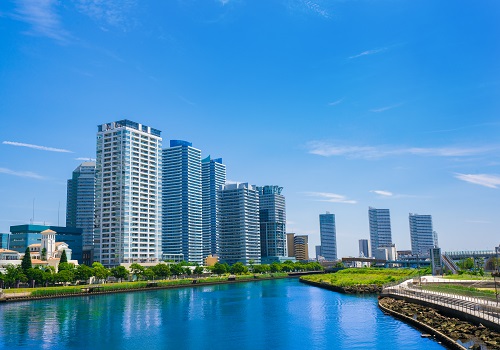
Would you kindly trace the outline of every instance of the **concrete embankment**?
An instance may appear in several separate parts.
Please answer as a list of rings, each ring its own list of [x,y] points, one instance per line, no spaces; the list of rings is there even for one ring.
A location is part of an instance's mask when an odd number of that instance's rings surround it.
[[[382,286],[374,284],[363,285],[361,284],[357,285],[345,286],[337,286],[322,282],[315,282],[306,280],[301,278],[300,282],[322,288],[346,294],[379,294],[382,290]]]
[[[218,285],[225,284],[230,284],[246,282],[255,282],[267,280],[271,280],[289,278],[296,278],[296,276],[278,276],[274,277],[266,277],[256,278],[252,277],[247,279],[227,280],[204,282],[197,280],[193,280],[190,282],[185,284],[181,284],[157,286],[153,286],[138,288],[128,288],[109,290],[101,291],[97,290],[92,292],[81,292],[64,294],[60,294],[40,296],[32,296],[27,293],[16,293],[19,295],[13,296],[9,296],[9,293],[2,294],[0,298],[0,302],[10,302],[36,300],[60,298],[90,296],[120,293],[153,291],[154,290],[172,289]],[[81,288],[85,290],[89,288]]]
[[[469,348],[476,349],[500,349],[500,334],[481,325],[474,325],[468,322],[455,318],[446,316],[433,308],[387,297],[379,298],[379,305],[381,309],[389,314],[406,322],[424,331],[433,335],[449,348],[456,349],[466,349],[455,340],[459,340],[463,343],[468,343]]]

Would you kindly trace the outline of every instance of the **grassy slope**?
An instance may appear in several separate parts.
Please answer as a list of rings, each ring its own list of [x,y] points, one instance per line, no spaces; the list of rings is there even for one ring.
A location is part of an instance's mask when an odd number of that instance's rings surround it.
[[[357,285],[372,285],[370,284],[380,285],[410,278],[419,274],[417,269],[389,269],[367,268],[351,268],[335,272],[337,273],[318,275],[310,275],[301,277],[302,279],[314,282],[320,282],[342,287]]]

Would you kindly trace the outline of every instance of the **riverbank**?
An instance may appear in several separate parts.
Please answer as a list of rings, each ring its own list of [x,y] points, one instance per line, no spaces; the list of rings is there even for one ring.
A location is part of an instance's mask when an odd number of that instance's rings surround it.
[[[89,285],[65,287],[45,288],[36,288],[33,292],[10,293],[4,293],[0,300],[0,302],[10,302],[34,300],[87,296],[146,291],[192,287],[239,283],[244,282],[255,282],[259,281],[289,278],[293,278],[298,277],[281,273],[267,275],[235,276],[216,278],[185,279],[158,281],[154,282],[150,281],[115,283],[111,283],[96,285]]]
[[[380,294],[384,286],[388,283],[396,283],[399,281],[405,280],[418,275],[418,270],[414,269],[401,269],[355,268],[349,268],[334,273],[319,275],[313,275],[301,277],[300,281],[307,284],[345,294]]]
[[[467,344],[467,348],[476,349],[481,349],[481,344],[490,349],[500,349],[500,334],[481,325],[477,326],[455,318],[445,316],[435,309],[387,297],[379,299],[379,305],[382,310],[412,325],[434,335],[450,347],[457,349],[465,349],[466,347],[460,346],[457,339],[463,344]]]

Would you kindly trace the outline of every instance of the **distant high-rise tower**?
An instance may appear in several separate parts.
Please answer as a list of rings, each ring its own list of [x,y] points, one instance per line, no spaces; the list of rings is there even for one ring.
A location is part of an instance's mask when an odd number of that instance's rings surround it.
[[[156,262],[161,257],[161,199],[159,195],[161,187],[161,154],[162,140],[160,131],[145,125],[128,120],[121,120],[98,126],[97,141],[95,208],[94,259],[107,267],[117,266],[121,263],[142,262]]]
[[[222,162],[222,158],[212,159],[208,156],[202,160],[202,225],[203,247],[203,259],[210,255],[218,255],[218,246],[220,227],[220,212],[218,200],[219,195],[219,191],[225,183],[226,179],[226,167]]]
[[[259,215],[260,227],[261,257],[285,257],[287,252],[286,241],[286,223],[285,198],[281,193],[283,188],[278,186],[265,186],[257,188],[259,195]]]
[[[383,247],[388,247],[392,245],[392,237],[391,230],[390,213],[389,209],[378,209],[369,207],[368,213],[369,213],[370,242],[371,248],[371,256],[375,256],[376,248]]]
[[[412,254],[417,255],[430,255],[430,248],[438,248],[437,235],[433,230],[432,219],[432,215],[421,215],[410,213],[409,218],[410,233]]]
[[[255,264],[260,264],[261,260],[259,217],[259,196],[255,186],[244,183],[230,184],[224,186],[220,193],[219,201],[221,213],[221,221],[219,241],[219,252],[220,260],[229,264],[240,262],[248,265],[251,259]]]
[[[94,227],[95,173],[96,163],[90,162],[84,162],[73,171],[72,178],[67,181],[67,197],[66,220],[66,226],[81,228],[83,233],[82,234],[83,250],[92,250],[94,243]]]
[[[294,238],[294,244],[295,258],[298,260],[309,260],[308,245],[308,235],[296,235]]]
[[[362,257],[369,257],[369,243],[367,239],[360,239],[359,242],[359,256]]]
[[[328,261],[332,261],[337,260],[337,253],[336,234],[335,215],[328,212],[325,214],[319,214],[320,224],[321,255]]]
[[[162,245],[164,257],[168,259],[182,254],[182,259],[188,262],[203,264],[202,249],[202,190],[201,167],[201,151],[193,147],[191,142],[176,140],[172,140],[169,147],[163,150],[162,176],[163,180],[162,194],[163,206],[162,229]]]

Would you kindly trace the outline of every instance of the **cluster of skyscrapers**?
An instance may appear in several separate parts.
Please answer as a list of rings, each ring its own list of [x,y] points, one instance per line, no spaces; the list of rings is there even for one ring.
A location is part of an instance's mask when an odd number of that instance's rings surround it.
[[[72,179],[68,180],[67,225],[83,228],[83,239],[84,253],[90,261],[97,261],[106,266],[115,266],[122,263],[141,262],[156,262],[160,260],[185,261],[202,264],[207,256],[218,256],[220,261],[230,263],[260,263],[262,259],[279,260],[287,256],[285,199],[280,186],[269,186],[257,187],[248,183],[226,184],[226,168],[221,158],[201,157],[201,151],[187,141],[171,140],[168,148],[163,148],[161,131],[126,119],[97,126],[96,162],[83,162],[73,173]]]

